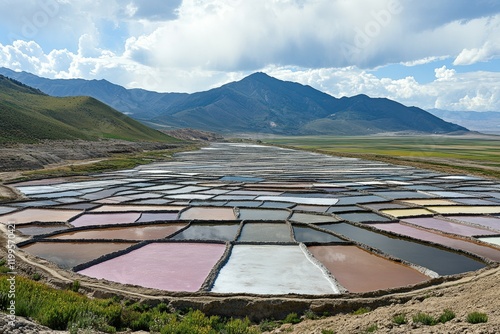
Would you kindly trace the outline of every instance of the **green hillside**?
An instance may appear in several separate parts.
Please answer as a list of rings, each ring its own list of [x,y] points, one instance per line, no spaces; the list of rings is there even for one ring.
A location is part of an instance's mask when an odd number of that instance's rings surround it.
[[[73,97],[57,98],[46,95],[40,91],[0,75],[0,143],[13,142],[35,142],[42,139],[73,139],[94,140],[108,138],[135,141],[172,142],[177,140],[158,131],[150,128],[121,113],[91,97]]]

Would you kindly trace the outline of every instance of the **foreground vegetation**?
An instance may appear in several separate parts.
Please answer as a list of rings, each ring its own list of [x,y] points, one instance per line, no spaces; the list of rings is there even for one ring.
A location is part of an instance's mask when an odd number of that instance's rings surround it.
[[[164,333],[198,333],[215,334],[219,333],[236,334],[252,334],[260,332],[256,326],[252,325],[248,319],[228,319],[217,316],[207,316],[197,310],[188,310],[184,312],[171,312],[166,304],[161,303],[153,307],[143,304],[122,302],[117,299],[90,299],[85,296],[71,290],[56,290],[45,285],[17,275],[16,280],[16,315],[30,318],[43,325],[56,330],[68,330],[72,333],[77,333],[79,329],[96,330],[108,333],[114,333],[119,330],[143,330]],[[0,310],[6,311],[10,301],[8,295],[10,282],[7,281],[8,276],[0,275]]]
[[[164,334],[170,333],[189,334],[257,334],[263,331],[272,331],[280,327],[284,324],[296,324],[306,319],[313,320],[324,319],[328,314],[320,316],[308,310],[301,316],[296,313],[290,313],[282,320],[267,319],[258,324],[252,324],[248,318],[226,318],[219,316],[208,316],[198,310],[171,310],[167,304],[162,303],[152,306],[148,304],[126,301],[117,297],[108,299],[89,298],[79,293],[80,283],[75,281],[65,290],[57,290],[37,281],[34,277],[28,278],[21,276],[15,276],[15,315],[29,318],[40,324],[55,330],[66,330],[73,334],[89,331],[98,331],[108,333],[115,333],[119,331],[145,331]],[[0,312],[8,312],[11,299],[8,292],[11,286],[9,270],[4,259],[0,259]],[[444,309],[440,315],[436,316],[421,312],[414,314],[411,318],[413,323],[423,326],[433,326],[439,324],[444,324],[455,318],[455,313],[449,309]],[[486,313],[472,312],[467,315],[466,320],[469,324],[476,324],[489,322]],[[408,324],[407,314],[402,313],[392,316],[392,323],[396,325],[403,325]],[[371,312],[369,308],[362,307],[350,314],[355,317]],[[372,324],[363,331],[367,333],[378,331],[378,324]],[[323,329],[322,333],[326,334],[335,333],[333,329]],[[291,327],[283,327],[285,331],[292,331]]]
[[[370,136],[348,137],[325,136],[281,137],[265,139],[265,143],[315,151],[328,154],[351,157],[356,157],[398,164],[412,165],[418,167],[432,169],[446,172],[465,173],[498,178],[500,177],[500,137],[490,136]]]

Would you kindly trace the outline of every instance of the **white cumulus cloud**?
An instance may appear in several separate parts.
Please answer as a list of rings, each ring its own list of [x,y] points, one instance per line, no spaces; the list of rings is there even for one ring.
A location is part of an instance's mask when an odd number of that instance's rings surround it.
[[[498,72],[459,73],[459,67],[495,60],[500,54],[500,1],[480,0],[420,0],[172,0],[6,0],[0,2],[0,66],[26,71],[53,78],[105,79],[124,86],[163,91],[191,92],[209,89],[241,78],[255,71],[262,70],[281,79],[301,82],[337,96],[363,94],[379,97],[388,97],[409,105],[458,109],[499,110]],[[453,64],[435,69],[427,83],[420,83],[411,75],[398,75],[398,79],[377,76],[373,69],[390,64],[430,67],[430,63],[454,58]]]
[[[453,62],[454,65],[468,65],[473,64],[479,62],[485,62],[491,59],[496,57],[500,57],[500,42],[493,42],[487,41],[481,48],[463,49]]]

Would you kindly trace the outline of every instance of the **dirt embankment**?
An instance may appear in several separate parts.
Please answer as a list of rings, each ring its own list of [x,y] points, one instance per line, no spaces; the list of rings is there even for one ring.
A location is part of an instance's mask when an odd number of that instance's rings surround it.
[[[209,142],[225,140],[223,136],[217,133],[199,130],[187,128],[182,128],[184,129],[179,129],[164,131],[163,132],[175,138],[183,140],[192,141],[198,141]]]
[[[0,149],[0,171],[4,172],[11,171],[40,169],[47,165],[62,164],[71,161],[77,161],[109,157],[114,154],[139,152],[147,150],[157,150],[177,147],[178,144],[143,142],[133,142],[118,140],[84,141],[79,140],[77,141],[45,141],[35,144],[15,144],[2,146]]]
[[[342,314],[318,320],[307,320],[293,326],[285,325],[279,329],[272,331],[272,333],[313,333],[317,334],[328,333],[366,333],[370,332],[381,333],[427,333],[460,334],[466,333],[473,334],[500,333],[500,288],[498,284],[500,280],[500,268],[496,268],[480,273],[474,273],[458,281],[445,283],[434,287],[414,291],[407,293],[412,296],[410,300],[404,302],[395,298],[394,303],[387,306],[380,307],[362,315]],[[447,322],[434,325],[424,325],[414,321],[413,317],[420,312],[438,318],[447,309],[453,311],[457,317]],[[472,312],[479,312],[484,313],[489,317],[486,323],[473,324],[467,323],[467,315]],[[394,322],[394,316],[405,314],[407,323],[399,325]],[[395,297],[403,295],[398,293]]]

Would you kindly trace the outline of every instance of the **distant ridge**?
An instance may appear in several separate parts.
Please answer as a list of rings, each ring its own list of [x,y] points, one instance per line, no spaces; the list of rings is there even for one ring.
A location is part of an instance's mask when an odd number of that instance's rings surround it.
[[[123,113],[130,114],[135,118],[149,118],[156,113],[162,111],[164,107],[189,94],[177,93],[161,93],[153,92],[141,89],[127,89],[104,80],[64,79],[50,79],[37,76],[27,72],[17,72],[6,68],[0,67],[0,74],[41,90],[46,94],[57,97],[82,96],[90,96],[106,104]]]
[[[452,122],[468,128],[470,130],[488,133],[500,134],[500,111],[487,111],[483,112],[473,111],[453,111],[437,109],[429,109],[428,112],[449,122]]]
[[[15,142],[34,142],[45,139],[72,139],[95,140],[108,138],[135,141],[168,142],[176,140],[156,130],[150,128],[138,122],[91,97],[74,97],[58,98],[49,96],[42,92],[19,82],[0,75],[0,143]]]
[[[305,85],[279,80],[261,72],[255,73],[239,81],[230,83],[207,91],[190,94],[176,93],[159,93],[136,89],[126,89],[103,80],[84,80],[80,79],[56,80],[41,78],[25,72],[14,72],[8,69],[0,68],[0,74],[8,73],[15,79],[39,89],[48,94],[57,96],[90,95],[133,117],[153,126],[169,128],[192,128],[202,130],[231,133],[244,132],[253,132],[286,135],[310,135],[321,134],[344,135],[363,135],[390,132],[431,133],[443,133],[466,132],[466,128],[443,120],[417,107],[407,107],[397,102],[383,98],[371,98],[365,95],[337,98]]]

